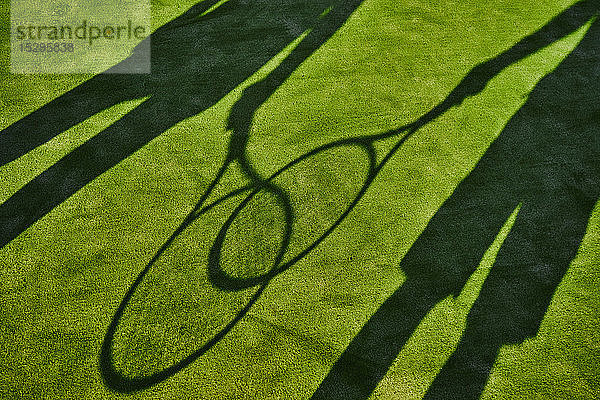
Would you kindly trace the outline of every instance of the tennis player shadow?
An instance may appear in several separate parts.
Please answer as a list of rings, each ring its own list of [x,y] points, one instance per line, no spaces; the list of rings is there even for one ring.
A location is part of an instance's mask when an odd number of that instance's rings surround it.
[[[100,368],[106,383],[112,389],[124,392],[140,390],[162,381],[189,365],[223,337],[247,312],[271,279],[297,262],[305,256],[337,227],[354,207],[369,187],[380,168],[409,135],[399,141],[382,162],[376,163],[372,150],[372,140],[398,135],[406,131],[413,132],[468,96],[478,93],[488,81],[508,65],[582,26],[595,11],[597,2],[581,2],[541,30],[499,57],[475,68],[444,101],[414,124],[382,135],[344,140],[317,149],[292,162],[269,178],[262,178],[249,162],[246,152],[249,129],[254,113],[295,69],[339,28],[361,1],[346,2],[339,13],[333,12],[334,17],[324,24],[295,49],[267,78],[248,88],[234,107],[229,118],[229,125],[233,132],[226,160],[218,175],[200,200],[198,205],[142,272],[131,286],[112,320],[103,343],[100,360]],[[310,245],[290,260],[283,262],[283,254],[289,242],[289,232],[284,234],[281,249],[273,268],[263,276],[248,279],[231,276],[224,272],[220,264],[220,258],[223,241],[218,236],[211,250],[209,268],[209,274],[214,286],[233,291],[255,286],[260,287],[246,307],[210,341],[188,357],[153,375],[137,378],[127,378],[115,370],[111,354],[112,345],[115,333],[122,315],[129,301],[153,264],[176,237],[200,215],[223,200],[224,198],[205,206],[205,201],[230,163],[237,162],[253,183],[226,196],[232,196],[249,190],[250,196],[264,189],[276,194],[279,204],[284,210],[285,225],[291,225],[293,215],[287,194],[273,181],[280,173],[328,148],[354,146],[364,150],[369,166],[366,179],[354,200],[350,201],[346,210],[331,226]],[[439,268],[451,264],[445,260],[441,265],[437,257],[432,258],[429,249],[418,250],[420,245],[416,244],[401,265],[409,277],[406,284],[384,304],[353,342],[315,394],[315,398],[366,398],[384,374],[405,340],[404,334],[412,330],[429,309],[441,298],[459,291],[464,278],[468,276],[468,267],[476,264],[463,264],[467,267]],[[113,126],[132,129],[143,138],[139,139],[126,132],[119,135],[119,129],[113,128],[101,133],[103,140],[94,142],[95,138],[59,162],[59,168],[50,173],[43,173],[41,179],[34,180],[35,185],[27,185],[0,207],[0,216],[4,218],[12,216],[19,218],[14,223],[15,228],[0,243],[0,247],[9,242],[13,237],[92,179],[135,151],[172,124],[175,119],[160,120],[161,112],[170,113],[161,109],[161,101],[152,101],[151,97],[147,106],[143,102],[143,114],[130,114]],[[448,240],[451,229],[446,224],[434,223],[453,208],[445,204],[433,220],[418,242],[437,246],[451,256],[469,258],[481,247],[476,239],[468,244],[473,247],[465,256],[457,255]],[[521,182],[512,185],[493,188],[517,193],[511,196],[494,193],[495,202],[499,204],[499,212],[510,208],[510,200],[516,197],[517,204],[525,203],[514,230],[517,232],[529,203],[535,204],[553,195],[545,192],[525,202],[525,190],[534,186],[521,187]],[[587,205],[575,221],[572,235],[575,249],[581,238],[581,220],[589,214]],[[364,364],[355,369],[355,360],[361,360],[350,354],[369,354],[369,348],[376,348],[371,358],[377,362]],[[244,207],[242,203],[223,226],[219,235],[224,236]],[[402,305],[415,304],[415,295],[421,295],[423,302],[417,307],[419,311],[398,312]],[[464,181],[456,192],[465,194],[453,196],[462,207],[462,201],[468,198]],[[70,177],[68,187],[57,191],[53,189],[55,184],[63,179],[60,174]],[[164,106],[173,108],[176,98],[167,96],[165,89]],[[475,200],[474,210],[483,209],[486,205],[488,213],[495,203],[481,205]],[[30,194],[37,204],[19,205],[17,201],[26,201]],[[489,201],[493,196],[485,191],[479,198],[481,202]],[[362,384],[357,390],[353,378],[346,382],[346,377],[355,375]],[[505,146],[525,154],[524,149],[509,142]],[[550,287],[558,279],[561,273],[550,273]],[[493,151],[495,144],[488,153],[507,155],[505,148]],[[537,172],[523,175],[529,178],[541,178],[544,174]],[[581,178],[584,183],[590,180],[585,170]],[[486,226],[490,226],[490,232],[497,228],[491,220]],[[392,343],[384,343],[391,335],[396,337]],[[548,208],[561,211],[560,203]],[[503,170],[502,177],[514,176]],[[87,165],[91,161],[99,161],[99,165]],[[577,194],[568,198],[580,201]],[[595,192],[584,191],[584,194],[593,196]],[[42,193],[50,200],[40,200]],[[186,114],[170,110],[181,117]],[[548,216],[541,220],[556,221]],[[486,282],[494,281],[492,273]],[[544,155],[544,153],[531,150],[535,154]],[[201,14],[202,10],[196,9],[196,15]],[[151,117],[159,121],[146,121]],[[489,177],[485,171],[479,175]],[[111,140],[116,140],[116,145],[111,145]],[[393,329],[397,329],[400,324],[400,334]],[[481,298],[485,298],[485,286]],[[174,103],[166,104],[167,98]],[[520,146],[526,141],[517,141]],[[520,137],[512,133],[509,137]],[[403,304],[407,297],[411,301]],[[113,79],[130,78],[121,76]],[[510,236],[504,247],[510,243]],[[503,258],[502,251],[498,259]],[[477,310],[477,303],[472,310]]]
[[[398,266],[406,273],[406,282],[384,302],[351,342],[313,395],[312,399],[367,399],[384,376],[415,329],[433,307],[448,296],[458,296],[469,278],[509,217],[520,206],[518,215],[468,316],[466,328],[457,347],[426,393],[425,399],[475,399],[480,397],[501,347],[508,344],[518,344],[536,335],[555,291],[576,254],[586,230],[590,215],[600,195],[600,137],[598,133],[600,114],[597,97],[600,92],[600,21],[593,18],[600,12],[599,1],[583,1],[570,8],[542,29],[487,64],[506,66],[592,21],[591,26],[579,44],[557,68],[539,82],[524,105],[512,118],[475,167],[436,213]]]
[[[0,131],[0,166],[5,165],[90,117],[123,101],[148,97],[145,101],[107,128],[90,139],[24,186],[0,206],[0,249],[39,219],[91,181],[129,156],[168,129],[187,118],[192,117],[214,105],[309,29],[332,34],[344,23],[347,17],[361,2],[351,2],[353,8],[345,13],[333,13],[342,3],[336,0],[319,0],[298,7],[297,1],[256,1],[230,0],[211,10],[218,0],[205,0],[192,7],[181,16],[161,27],[148,38],[151,48],[151,74],[113,74],[129,64],[134,68],[140,52],[148,47],[145,41],[131,56],[105,73],[96,76]],[[313,46],[305,46],[302,62],[329,37],[314,35]]]
[[[172,235],[157,252],[131,285],[120,304],[107,330],[100,354],[100,371],[107,386],[113,390],[126,393],[145,389],[165,380],[190,364],[220,341],[240,320],[248,311],[261,294],[272,278],[292,265],[295,261],[281,265],[290,242],[294,217],[290,197],[275,181],[277,177],[304,160],[310,158],[311,153],[289,164],[270,178],[261,177],[259,173],[250,162],[246,150],[250,128],[256,111],[293,72],[303,62],[317,49],[323,45],[343,24],[363,0],[355,0],[341,3],[326,12],[322,22],[309,32],[283,61],[265,78],[244,90],[240,99],[235,105],[229,117],[228,126],[232,132],[227,155],[219,171],[204,193],[200,197],[198,203]],[[238,291],[257,286],[257,290],[244,307],[211,338],[190,354],[167,367],[144,376],[132,377],[116,368],[113,351],[116,332],[131,301],[148,274],[177,238],[199,218],[228,200],[246,192],[250,193],[234,211],[221,229],[210,251],[208,275],[215,287],[225,291]],[[256,195],[265,191],[275,197],[275,206],[282,209],[284,230],[279,252],[273,262],[273,267],[264,274],[250,278],[237,277],[226,273],[221,268],[221,250],[225,242],[226,233],[243,210]],[[235,189],[224,196],[209,203],[208,199],[228,169],[232,164],[236,164],[250,181],[248,185]],[[297,255],[296,261],[304,256]]]

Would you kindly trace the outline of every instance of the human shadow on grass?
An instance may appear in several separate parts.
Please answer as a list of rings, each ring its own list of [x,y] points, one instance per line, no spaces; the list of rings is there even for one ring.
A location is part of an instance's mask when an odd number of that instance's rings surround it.
[[[312,43],[303,45],[302,60],[306,59],[326,39],[322,34],[326,32],[331,35],[344,23],[349,4],[356,8],[360,1],[320,0],[309,2],[297,0],[261,0],[257,1],[229,0],[222,4],[217,0],[206,0],[198,3],[182,15],[160,28],[149,37],[151,49],[151,74],[116,74],[110,72],[122,70],[130,63],[133,70],[140,52],[148,48],[144,43],[131,56],[105,73],[97,75],[4,129],[0,133],[0,166],[7,164],[88,118],[121,102],[149,97],[133,110],[74,150],[20,189],[0,206],[0,249],[30,226],[84,186],[184,119],[194,116],[212,106],[238,86],[304,33],[312,29],[319,33],[310,36]],[[237,140],[241,146],[245,140]]]
[[[325,42],[341,25],[362,1],[355,0],[332,10],[329,17],[333,23],[323,25],[309,34],[267,77],[245,89],[229,115],[228,128],[232,131],[228,154],[219,171],[194,208],[141,272],[128,290],[111,321],[104,340],[100,356],[100,369],[105,382],[111,389],[122,392],[133,392],[152,386],[168,378],[189,365],[222,339],[249,310],[273,278],[298,262],[323,241],[339,225],[358,203],[385,164],[415,131],[470,95],[475,94],[483,87],[476,73],[469,76],[441,103],[415,123],[381,134],[344,139],[321,146],[295,159],[268,177],[261,177],[248,160],[246,149],[251,124],[258,109],[304,60]],[[169,367],[147,376],[135,377],[126,376],[116,369],[113,357],[113,346],[117,329],[129,303],[151,269],[178,237],[201,216],[228,200],[245,192],[249,192],[223,224],[210,249],[208,260],[208,276],[213,286],[226,291],[237,291],[255,287],[259,288],[243,309],[211,339],[190,355]],[[280,176],[302,162],[328,150],[337,148],[356,148],[363,152],[367,166],[367,174],[355,197],[351,200],[339,217],[320,235],[310,244],[285,262],[284,257],[288,250],[294,222],[294,214],[288,193],[274,182]],[[222,266],[221,257],[226,235],[249,202],[260,192],[268,192],[275,196],[284,217],[284,232],[277,255],[268,272],[258,276],[248,277],[238,277],[226,272]],[[250,180],[248,185],[241,187],[214,201],[207,204],[207,200],[231,164],[237,164]],[[375,143],[394,136],[400,137],[398,141],[380,162],[376,161]]]
[[[585,232],[590,215],[600,195],[600,107],[598,101],[600,90],[600,40],[599,1],[578,2],[540,30],[480,67],[490,78],[507,66],[567,35],[591,21],[591,26],[579,44],[557,68],[539,82],[524,105],[512,118],[475,167],[436,213],[401,262],[400,267],[406,274],[406,282],[384,302],[350,343],[314,394],[312,399],[367,399],[384,376],[415,329],[433,307],[448,296],[458,296],[469,278],[511,214],[520,206],[515,223],[503,244],[475,302],[468,315],[466,328],[457,347],[426,393],[425,399],[475,399],[480,397],[502,345],[522,343],[526,338],[535,336],[555,291],[576,254]]]
[[[237,323],[260,295],[264,287],[260,287],[244,309],[217,334],[194,353],[173,365],[151,376],[128,378],[115,370],[112,360],[112,345],[115,331],[129,301],[151,268],[179,234],[197,218],[228,199],[249,190],[272,192],[284,210],[286,230],[281,252],[276,263],[280,262],[289,241],[292,213],[287,194],[278,187],[261,178],[247,160],[245,148],[254,111],[289,77],[292,72],[328,40],[347,20],[363,1],[320,0],[308,3],[296,0],[258,1],[230,0],[211,11],[217,0],[207,0],[197,4],[180,17],[160,28],[151,37],[151,75],[128,75],[111,73],[136,62],[136,54],[105,74],[98,75],[0,132],[0,166],[10,162],[93,115],[123,101],[150,96],[142,104],[72,152],[27,184],[0,206],[0,249],[39,219],[95,178],[129,156],[175,124],[212,106],[295,40],[301,39],[293,50],[269,77],[245,92],[230,119],[231,138],[228,153],[222,166],[194,209],[138,276],[124,297],[108,329],[100,354],[100,369],[106,385],[115,391],[129,392],[149,387],[167,378],[191,363],[215,344]],[[252,183],[236,190],[209,205],[203,205],[229,166],[237,162]],[[238,290],[267,280],[271,275],[247,282],[242,282],[212,270],[211,277],[224,290]],[[211,259],[220,254],[215,245]]]
[[[332,3],[335,7],[327,8],[321,19],[280,64],[262,80],[245,89],[240,99],[235,105],[229,117],[228,128],[232,131],[227,155],[216,176],[202,195],[194,208],[141,272],[128,290],[117,310],[108,328],[100,353],[100,370],[103,378],[108,387],[118,392],[132,392],[150,387],[170,377],[190,364],[221,340],[247,312],[259,297],[271,278],[284,270],[287,266],[280,266],[289,244],[292,232],[293,212],[288,194],[269,179],[262,178],[249,161],[246,151],[250,128],[255,112],[300,65],[319,48],[339,29],[362,2],[361,0]],[[242,310],[216,334],[212,338],[186,357],[168,367],[150,375],[139,377],[128,377],[116,369],[113,358],[113,344],[116,331],[127,307],[136,291],[152,268],[177,237],[182,233],[199,217],[228,200],[245,192],[250,192],[228,219],[217,236],[209,254],[209,278],[216,287],[226,291],[236,291],[258,286],[258,289]],[[279,251],[270,271],[263,275],[250,278],[237,278],[226,273],[221,269],[220,258],[225,236],[234,219],[259,192],[267,192],[273,195],[284,216],[284,233]],[[222,197],[208,204],[207,200],[229,167],[236,163],[249,180],[249,184],[234,190]],[[291,166],[291,164],[279,171],[273,178]],[[303,7],[312,8],[303,3]]]
[[[232,131],[229,154],[221,169],[194,209],[140,274],[121,303],[108,329],[101,352],[101,369],[108,386],[118,391],[127,392],[144,389],[172,376],[198,358],[223,337],[249,310],[272,279],[298,262],[323,241],[346,218],[369,188],[381,169],[407,139],[419,129],[468,97],[481,91],[489,80],[510,64],[536,51],[577,28],[590,18],[584,3],[571,9],[539,32],[525,39],[503,55],[474,68],[442,102],[412,124],[382,134],[344,139],[321,146],[295,159],[266,179],[261,177],[248,162],[245,145],[254,114],[260,106],[302,61],[306,51],[302,46],[314,47],[309,40],[301,44],[266,78],[244,90],[240,100],[235,104],[229,117],[229,127]],[[112,349],[116,331],[128,303],[150,269],[177,237],[199,217],[224,201],[243,192],[250,192],[229,216],[217,235],[209,252],[208,267],[210,281],[218,288],[228,291],[242,290],[257,286],[257,292],[235,318],[207,343],[183,360],[150,376],[131,378],[116,370],[112,356]],[[284,258],[289,246],[294,216],[288,194],[273,182],[276,178],[303,161],[330,149],[352,147],[362,150],[368,167],[366,176],[356,195],[337,219],[309,245],[284,262]],[[226,234],[251,200],[262,190],[275,195],[283,212],[285,228],[277,256],[268,272],[251,278],[234,276],[226,272],[220,262]],[[373,372],[373,365],[365,364],[355,368],[356,354],[347,352],[315,394],[315,398],[366,398],[386,371],[399,350],[398,346],[376,348],[381,338],[371,333],[367,340],[362,340],[360,334],[355,342],[359,354],[369,353],[379,367]],[[427,297],[418,307],[421,311],[387,315],[398,310],[391,308],[389,300],[379,311],[372,323],[380,327],[386,321],[408,322],[404,327],[406,336],[441,296],[434,293],[452,293],[454,289],[445,287],[449,282],[436,286],[442,278],[435,279],[434,273],[454,276],[457,283],[467,272],[443,268],[439,270],[432,266],[432,273],[414,268],[409,274],[417,283],[409,282],[396,297],[406,295],[413,305],[420,286]],[[250,179],[250,183],[207,205],[205,201],[231,163],[237,163]],[[381,160],[377,163],[374,145],[377,141],[397,136],[398,140]],[[441,239],[437,245],[447,250],[445,255],[452,256],[452,245]],[[492,213],[502,225],[508,215]],[[479,250],[474,240],[462,245],[474,245],[474,255]],[[492,229],[500,228],[491,221],[487,224]],[[506,208],[509,214],[515,209],[509,204]],[[398,315],[407,316],[408,320],[398,320]],[[456,283],[455,292],[460,292],[460,284]],[[384,337],[392,331],[382,330]],[[543,150],[539,149],[536,154],[543,156]],[[492,240],[497,231],[489,234]],[[463,269],[477,264],[469,263]],[[478,239],[485,243],[485,236]],[[361,382],[357,391],[356,382]],[[500,203],[503,198],[495,197]]]
[[[596,3],[584,2],[571,9],[547,27],[523,41],[502,56],[476,67],[446,99],[414,124],[380,135],[342,140],[316,149],[293,161],[269,178],[262,178],[249,163],[246,152],[249,129],[254,113],[304,60],[318,48],[339,28],[361,1],[345,3],[328,14],[324,22],[303,40],[281,64],[268,77],[245,90],[241,98],[234,107],[229,118],[229,128],[233,131],[227,157],[221,169],[194,209],[136,279],[126,294],[111,322],[103,343],[100,358],[100,366],[103,377],[110,388],[123,392],[130,392],[146,388],[164,380],[181,370],[198,358],[223,337],[247,312],[271,280],[305,256],[339,225],[358,202],[385,163],[412,133],[470,95],[478,93],[493,76],[512,63],[574,30],[590,18],[590,7]],[[251,192],[230,216],[221,229],[211,249],[209,257],[209,277],[214,285],[224,290],[240,290],[255,286],[260,287],[245,307],[212,339],[186,358],[161,371],[149,376],[133,378],[125,376],[116,370],[112,358],[112,349],[115,333],[121,318],[131,298],[149,270],[173,240],[198,217],[227,199],[246,191]],[[271,181],[277,176],[303,160],[330,148],[354,146],[363,149],[369,166],[367,177],[354,200],[350,202],[345,212],[320,236],[310,245],[289,261],[282,261],[289,243],[293,214],[287,193]],[[267,191],[274,194],[284,212],[285,233],[276,260],[268,273],[252,278],[242,278],[229,275],[222,269],[220,259],[225,235],[233,222],[253,196],[260,191]],[[347,368],[343,356],[315,395],[336,398],[362,398],[370,393],[387,369],[392,359],[389,355],[379,359],[380,369],[373,375],[370,367],[356,374],[364,383],[358,392],[353,389],[353,383],[337,379],[358,371]],[[231,163],[237,163],[250,179],[251,183],[208,205],[204,203]],[[376,163],[373,142],[386,138],[406,133],[380,163]],[[426,274],[414,267],[412,276],[417,276],[417,287],[427,282]],[[355,341],[360,349],[373,341],[361,339],[360,334]],[[377,314],[398,319],[397,313],[390,316],[385,314],[385,305]],[[78,181],[83,184],[97,175],[92,174]],[[404,292],[411,292],[410,285],[404,285]],[[54,203],[60,203],[60,197],[54,197]],[[399,347],[390,349],[397,354]],[[425,292],[433,285],[423,287]],[[429,303],[425,302],[422,307],[426,309]],[[413,289],[412,293],[419,293],[418,289]],[[438,246],[449,246],[441,242]],[[344,391],[349,395],[341,396]],[[455,271],[452,275],[461,275]]]

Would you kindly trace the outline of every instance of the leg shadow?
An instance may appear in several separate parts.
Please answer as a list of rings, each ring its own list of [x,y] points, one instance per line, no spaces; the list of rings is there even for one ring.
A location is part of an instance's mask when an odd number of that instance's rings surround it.
[[[516,222],[503,245],[475,303],[468,316],[466,329],[457,349],[434,381],[425,398],[430,399],[477,399],[482,392],[501,346],[508,344],[519,344],[527,338],[535,336],[556,289],[577,252],[586,230],[588,221],[600,194],[600,139],[598,133],[600,110],[596,99],[600,89],[599,51],[600,23],[595,22],[577,47],[559,67],[539,83],[527,102],[506,128],[493,151],[498,151],[505,164],[515,171],[523,171],[522,177],[510,186],[518,189],[523,205]]]
[[[516,223],[502,247],[479,296],[468,317],[466,330],[458,347],[425,396],[429,399],[474,399],[480,397],[501,345],[518,343],[536,334],[552,297],[580,245],[592,210],[600,194],[600,138],[597,128],[600,114],[597,96],[600,91],[600,23],[595,21],[576,48],[555,71],[544,78],[533,91],[528,101],[514,116],[474,169],[437,212],[400,264],[408,279],[375,313],[352,341],[313,395],[313,399],[368,399],[418,324],[435,304],[449,295],[457,296],[508,217],[518,204],[523,204]]]

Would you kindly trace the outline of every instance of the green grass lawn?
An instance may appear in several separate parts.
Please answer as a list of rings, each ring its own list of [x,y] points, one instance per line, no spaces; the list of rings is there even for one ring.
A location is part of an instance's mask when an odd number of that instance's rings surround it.
[[[556,98],[577,90],[558,86],[556,93],[534,95],[546,76],[556,72],[592,28],[589,22],[497,72],[482,91],[419,128],[396,150],[347,216],[318,246],[271,280],[252,306],[226,335],[189,365],[153,386],[125,394],[110,389],[102,379],[100,354],[108,327],[130,286],[195,207],[225,161],[237,114],[251,118],[244,152],[256,175],[268,177],[312,149],[339,140],[391,132],[413,121],[440,104],[475,66],[508,50],[573,4],[573,0],[492,0],[484,2],[365,0],[324,44],[316,49],[253,110],[239,106],[294,51],[295,41],[248,77],[240,71],[207,108],[174,124],[59,203],[0,249],[0,399],[308,399],[318,390],[351,343],[360,343],[360,334],[415,273],[403,267],[414,251],[421,260],[444,258],[442,265],[453,268],[451,257],[482,241],[477,230],[444,236],[427,248],[427,225],[456,198],[459,185],[475,175],[485,154],[503,154],[499,180],[520,180],[523,160],[515,156],[513,177],[509,167],[512,155],[494,150],[513,118],[532,118],[531,130],[543,126],[534,113],[518,117],[520,109],[541,96]],[[214,284],[208,275],[207,260],[217,233],[248,192],[228,198],[193,221],[157,259],[125,308],[112,342],[113,367],[128,379],[157,374],[203,347],[252,300],[260,285],[232,291]],[[581,234],[536,332],[517,342],[503,339],[480,398],[487,399],[600,399],[600,203],[596,196],[582,219]],[[484,218],[500,222],[458,293],[444,292],[423,315],[399,348],[371,389],[354,398],[422,399],[473,323],[468,316],[497,268],[495,261],[521,219],[534,214],[526,196],[497,215],[493,204],[460,203],[457,209],[489,210]],[[292,233],[282,262],[292,260],[332,226],[356,197],[369,171],[368,157],[360,146],[331,148],[299,162],[272,180],[288,197],[293,213]],[[110,105],[0,167],[0,202],[8,204],[37,181],[37,196],[60,196],[61,186],[44,187],[43,173],[122,118],[152,105],[173,114],[190,93],[178,86],[179,70],[160,72],[175,77],[154,97],[147,94]],[[225,236],[220,263],[229,276],[251,279],[269,271],[285,234],[285,210],[278,196],[264,189],[239,213]],[[0,4],[0,129],[5,129],[93,77],[82,75],[14,75],[10,73],[9,5]],[[510,259],[516,271],[536,248],[551,266],[555,256],[543,250],[550,243],[561,243],[561,227],[546,225]],[[576,144],[587,158],[600,155],[597,103],[573,103],[564,113],[593,113],[577,126],[586,132],[596,130],[596,139]],[[238,163],[232,163],[206,201],[215,201],[252,181]],[[179,17],[194,1],[152,0],[153,29]],[[380,163],[402,136],[401,132],[374,144],[376,161]],[[535,154],[551,148],[573,149],[562,141],[542,140]],[[79,171],[95,167],[84,163],[71,169],[75,176],[58,176],[67,189]],[[582,75],[581,93],[599,85],[591,76]],[[11,214],[0,208],[0,231],[13,222]],[[241,66],[245,59],[237,54],[231,62]],[[559,186],[561,177],[542,182]],[[552,222],[565,223],[558,212]],[[440,232],[455,232],[442,224]],[[490,342],[497,336],[491,324]],[[596,62],[600,39],[596,34]],[[388,346],[375,341],[373,348]]]

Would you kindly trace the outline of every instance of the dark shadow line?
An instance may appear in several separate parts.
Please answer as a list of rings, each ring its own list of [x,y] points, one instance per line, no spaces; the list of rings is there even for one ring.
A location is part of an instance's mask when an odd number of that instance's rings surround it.
[[[149,76],[145,74],[133,74],[111,73],[112,67],[101,74],[96,75],[83,83],[49,102],[26,116],[0,131],[0,167],[17,159],[37,147],[49,141],[59,134],[82,122],[94,115],[115,105],[123,102],[142,98],[151,94],[149,87]],[[203,0],[191,7],[181,15],[157,29],[150,37],[160,35],[167,31],[181,28],[197,22],[199,16],[208,10],[221,0]],[[103,93],[92,100],[88,99],[90,93]],[[48,122],[50,118],[54,118],[53,124]],[[38,130],[38,126],[44,126],[44,130]]]

